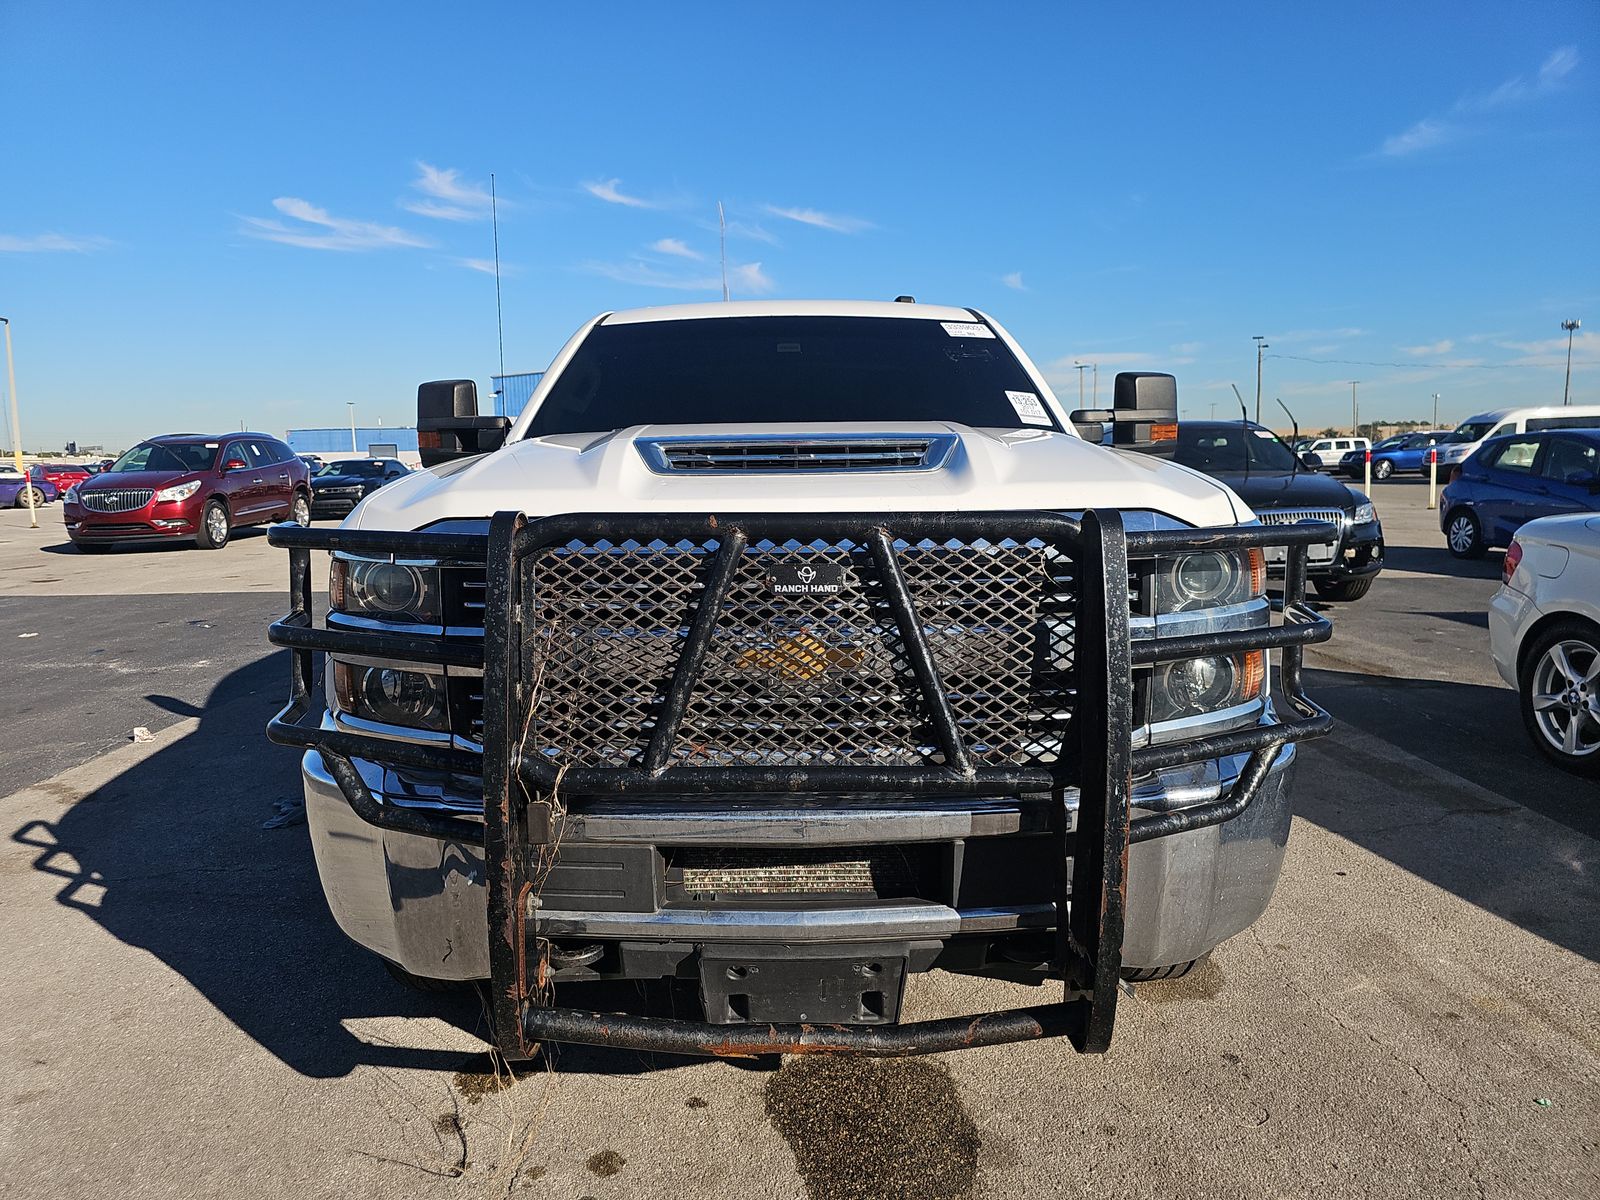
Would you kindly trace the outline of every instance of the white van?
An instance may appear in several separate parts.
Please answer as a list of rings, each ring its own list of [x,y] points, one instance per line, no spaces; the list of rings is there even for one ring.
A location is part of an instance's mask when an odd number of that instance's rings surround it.
[[[1319,469],[1333,470],[1337,468],[1343,456],[1353,450],[1370,450],[1370,440],[1365,437],[1325,437],[1313,440],[1301,454],[1308,455],[1316,461],[1307,463]]]
[[[1482,442],[1492,437],[1563,428],[1600,428],[1600,405],[1568,405],[1492,410],[1472,417],[1463,423],[1439,446],[1439,467],[1458,465],[1478,449]]]

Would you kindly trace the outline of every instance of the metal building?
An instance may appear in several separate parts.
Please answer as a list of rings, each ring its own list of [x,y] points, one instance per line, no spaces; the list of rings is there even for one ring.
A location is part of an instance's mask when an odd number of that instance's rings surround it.
[[[519,416],[545,372],[536,372],[490,376],[494,390],[492,415],[507,416],[514,419]]]
[[[370,455],[375,444],[387,455],[392,447],[397,456],[414,461],[419,450],[416,428],[391,426],[357,427],[354,431],[355,450],[352,450],[352,429],[344,427],[289,429],[285,440],[296,454],[310,453],[326,457],[330,455]]]

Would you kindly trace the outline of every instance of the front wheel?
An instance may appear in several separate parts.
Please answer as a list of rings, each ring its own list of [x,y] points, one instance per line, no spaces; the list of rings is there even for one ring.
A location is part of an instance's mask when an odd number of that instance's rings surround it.
[[[207,503],[203,511],[199,530],[196,537],[197,544],[200,548],[214,550],[223,548],[229,539],[231,528],[230,517],[226,506],[219,500],[213,499]]]
[[[1354,601],[1366,595],[1371,587],[1374,577],[1369,577],[1350,579],[1339,581],[1316,579],[1312,581],[1319,598],[1339,602]]]
[[[1471,512],[1462,510],[1451,515],[1446,526],[1447,547],[1453,556],[1462,559],[1474,559],[1483,557],[1485,549],[1478,520]]]
[[[1532,740],[1544,756],[1563,769],[1582,775],[1600,777],[1600,629],[1580,619],[1561,620],[1545,630],[1527,650],[1518,678],[1523,720]]]
[[[1393,474],[1394,468],[1392,463],[1386,460],[1382,460],[1373,464],[1372,473],[1375,480],[1386,480]]]
[[[289,518],[292,523],[305,527],[310,525],[312,521],[309,498],[303,493],[297,492],[293,501]]]

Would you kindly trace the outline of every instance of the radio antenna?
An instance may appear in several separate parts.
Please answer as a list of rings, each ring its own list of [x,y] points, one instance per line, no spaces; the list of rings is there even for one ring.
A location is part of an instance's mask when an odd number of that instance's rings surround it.
[[[500,375],[500,387],[495,390],[503,389],[505,373],[504,366],[503,328],[503,319],[501,295],[501,277],[498,241],[497,198],[495,188],[495,175],[491,171],[491,208],[496,294],[497,326]]]
[[[718,201],[722,296],[724,303],[730,299],[727,272],[726,241],[726,225],[724,208],[722,202]]]

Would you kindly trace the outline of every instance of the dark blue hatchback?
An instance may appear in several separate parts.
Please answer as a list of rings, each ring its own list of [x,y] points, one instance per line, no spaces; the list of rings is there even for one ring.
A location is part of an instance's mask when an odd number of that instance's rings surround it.
[[[1480,557],[1488,547],[1506,547],[1522,524],[1538,518],[1569,513],[1600,511],[1600,429],[1567,429],[1505,436],[1487,441],[1461,465],[1458,473],[1440,495],[1440,521],[1450,553],[1461,558]]]

